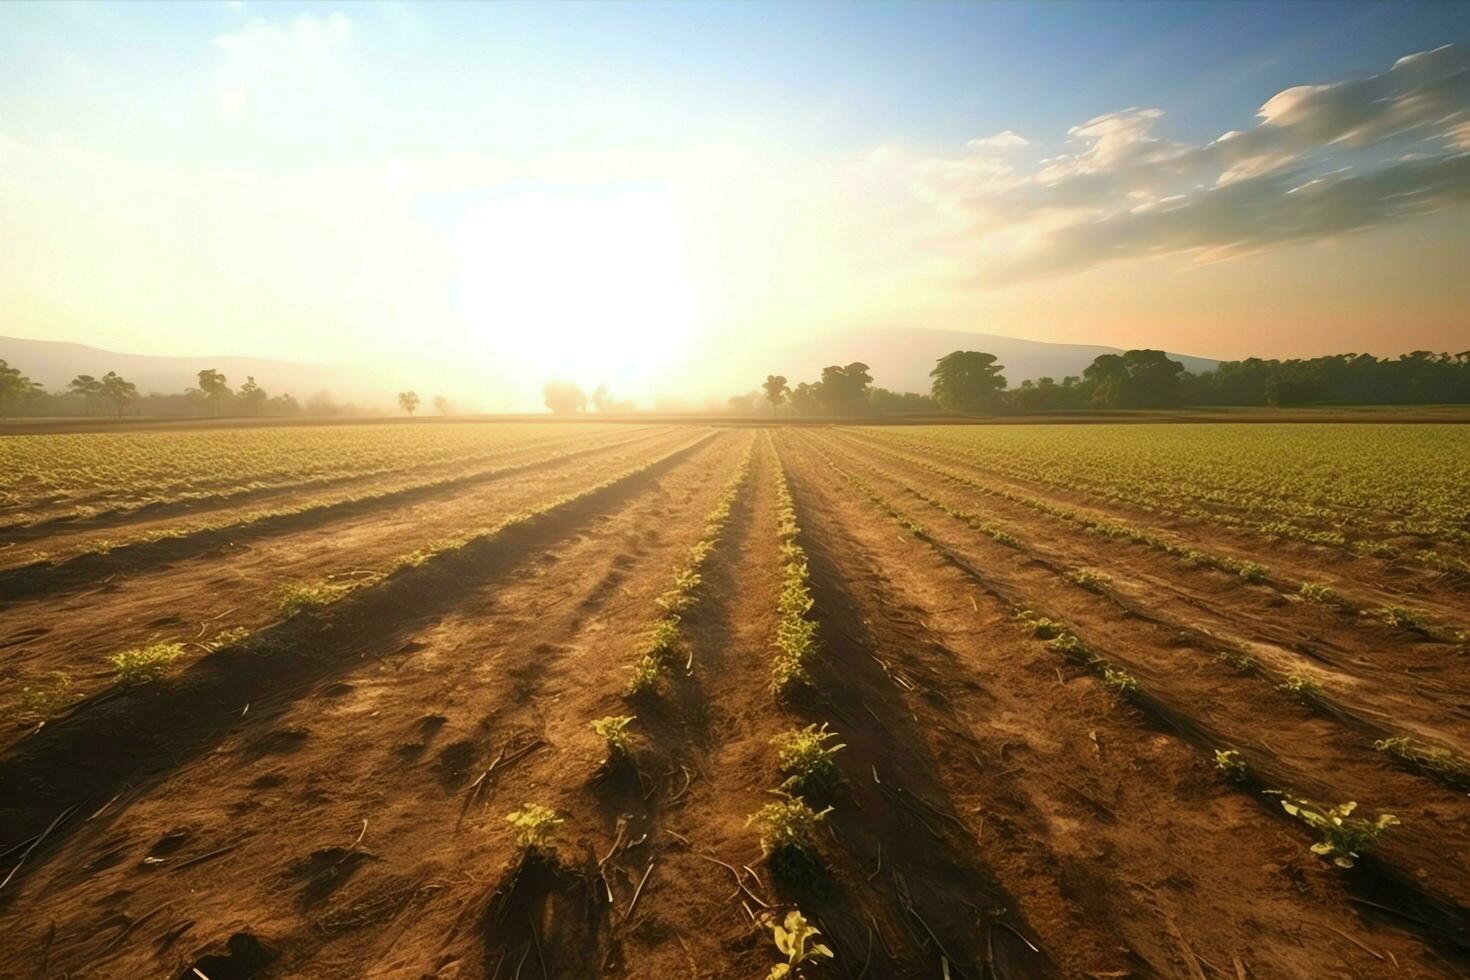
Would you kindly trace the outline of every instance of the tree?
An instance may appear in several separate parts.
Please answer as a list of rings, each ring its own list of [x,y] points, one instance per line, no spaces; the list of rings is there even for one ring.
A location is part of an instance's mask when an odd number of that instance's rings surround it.
[[[137,399],[138,394],[136,386],[110,370],[100,381],[101,396],[114,405],[118,417],[121,417],[126,406]]]
[[[97,402],[102,393],[102,386],[100,381],[92,376],[83,374],[76,377],[68,385],[68,391],[83,398],[86,413],[89,417],[94,414]]]
[[[22,405],[38,391],[41,386],[27,377],[18,369],[10,367],[6,361],[0,358],[0,416],[7,415],[11,405]]]
[[[992,412],[1000,405],[1001,393],[1006,387],[1007,382],[994,354],[971,351],[954,351],[938,360],[935,369],[930,372],[932,383],[932,396],[941,407],[947,410],[968,413]]]
[[[247,381],[241,386],[239,393],[253,416],[259,417],[262,405],[268,400],[268,393],[256,383],[253,376],[247,376]]]
[[[219,413],[220,403],[223,397],[231,393],[225,375],[213,369],[206,369],[198,372],[198,392],[209,402],[213,416],[218,417]]]
[[[585,411],[587,404],[587,397],[580,387],[569,382],[550,381],[543,388],[544,403],[555,414],[570,414]]]
[[[449,415],[450,404],[447,398],[441,395],[436,395],[433,400],[433,405],[436,412],[443,417]]]
[[[1084,379],[1092,385],[1092,402],[1097,406],[1111,408],[1156,408],[1179,404],[1182,390],[1180,376],[1184,370],[1183,365],[1168,358],[1163,351],[1141,349],[1128,351],[1121,355],[1109,354],[1099,356],[1084,372]]]
[[[420,403],[420,396],[414,391],[399,392],[397,397],[399,407],[411,417],[413,416]]]
[[[823,368],[822,379],[817,386],[816,399],[823,409],[832,414],[863,414],[869,407],[868,396],[873,382],[867,364],[854,362],[844,366],[833,365]]]
[[[790,393],[787,383],[787,379],[783,376],[777,375],[768,375],[762,386],[764,390],[766,399],[774,411],[786,400]]]

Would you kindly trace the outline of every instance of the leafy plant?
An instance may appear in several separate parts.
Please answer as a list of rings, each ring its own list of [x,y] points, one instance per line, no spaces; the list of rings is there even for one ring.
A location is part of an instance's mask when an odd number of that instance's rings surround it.
[[[1078,569],[1069,573],[1067,577],[1075,584],[1089,591],[1099,593],[1111,589],[1113,582],[1111,577],[1103,573],[1085,569]]]
[[[1323,839],[1311,847],[1312,852],[1327,859],[1340,868],[1351,868],[1362,853],[1371,848],[1385,829],[1401,822],[1392,814],[1380,814],[1376,821],[1351,817],[1357,806],[1357,802],[1351,801],[1326,809],[1305,800],[1282,799],[1282,805],[1285,811],[1319,832]]]
[[[766,980],[800,980],[804,977],[803,966],[819,962],[822,958],[832,959],[834,955],[830,948],[822,943],[814,941],[820,934],[819,930],[809,924],[799,910],[793,909],[787,913],[783,924],[773,924],[774,942],[779,952],[785,957],[787,961],[773,965]]]
[[[1305,582],[1300,586],[1299,594],[1302,599],[1312,602],[1327,605],[1340,605],[1341,600],[1337,592],[1329,585],[1317,583]]]
[[[44,719],[48,718],[74,700],[71,692],[72,682],[70,675],[62,671],[52,671],[49,676],[51,682],[44,686],[37,684],[23,687],[20,694],[20,709],[27,715]]]
[[[1377,740],[1374,744],[1377,750],[1435,776],[1452,785],[1459,787],[1470,787],[1470,762],[1450,750],[1417,744],[1409,738],[1400,736]]]
[[[1305,701],[1320,694],[1322,690],[1320,683],[1304,674],[1294,673],[1278,685],[1278,689],[1299,699]]]
[[[1254,779],[1248,764],[1243,760],[1237,750],[1217,750],[1214,753],[1215,768],[1223,775],[1226,780],[1237,785],[1246,785],[1252,783]]]
[[[805,855],[811,851],[815,829],[833,808],[829,806],[820,811],[815,811],[800,797],[781,790],[775,790],[780,799],[766,804],[747,818],[746,825],[757,830],[763,853],[773,857],[788,856],[794,852]]]
[[[1034,637],[1039,639],[1050,640],[1066,634],[1067,630],[1063,624],[1040,615],[1029,609],[1023,609],[1016,614],[1016,620]]]
[[[291,586],[282,591],[278,604],[278,610],[282,616],[289,617],[302,613],[312,613],[330,605],[346,593],[347,588],[341,585],[326,583],[311,583]]]
[[[777,750],[779,772],[787,777],[780,785],[781,790],[792,791],[817,788],[832,785],[840,774],[834,756],[844,745],[827,745],[829,741],[838,737],[836,733],[828,731],[827,724],[823,722],[820,727],[815,724],[776,735],[770,742]]]
[[[1385,623],[1396,629],[1415,630],[1421,630],[1425,627],[1421,614],[1411,609],[1396,605],[1392,605],[1383,608],[1380,612]]]
[[[516,829],[516,844],[529,851],[543,851],[547,848],[549,835],[552,829],[565,821],[553,809],[537,804],[526,804],[523,809],[511,812],[507,817],[507,821]]]
[[[1102,665],[1102,674],[1104,682],[1121,696],[1128,697],[1136,693],[1139,689],[1139,683],[1135,677],[1125,671],[1106,665]]]
[[[608,755],[607,762],[612,763],[620,762],[631,758],[633,743],[632,735],[628,732],[628,726],[636,720],[636,716],[607,716],[591,721],[590,726],[594,732],[606,742]]]
[[[130,649],[114,655],[110,659],[119,680],[126,684],[142,683],[160,678],[185,651],[182,643],[157,643],[150,646]]]

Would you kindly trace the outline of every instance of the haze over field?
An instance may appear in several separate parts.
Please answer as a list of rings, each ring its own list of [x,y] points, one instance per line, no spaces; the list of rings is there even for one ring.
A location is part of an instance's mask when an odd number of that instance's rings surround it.
[[[352,365],[385,391],[411,386],[490,411],[540,408],[540,387],[551,376],[649,403],[678,395],[695,403],[753,389],[768,370],[798,379],[827,340],[923,328],[1221,358],[1462,350],[1470,337],[1470,37],[1461,5],[10,5],[0,10],[0,333],[149,355],[221,355]],[[832,362],[863,356],[832,340]]]

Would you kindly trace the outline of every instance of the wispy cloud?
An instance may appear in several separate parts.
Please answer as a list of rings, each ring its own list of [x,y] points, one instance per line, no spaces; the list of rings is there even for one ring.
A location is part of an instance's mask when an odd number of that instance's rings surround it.
[[[343,57],[354,28],[349,18],[338,11],[322,16],[302,14],[285,23],[255,17],[238,30],[215,37],[214,43],[224,54],[219,71],[218,88],[221,107],[231,117],[251,109],[268,111],[290,99],[298,101],[342,92],[348,81]]]
[[[1290,87],[1260,106],[1257,125],[1198,145],[1174,141],[1158,134],[1166,121],[1161,109],[1133,107],[1097,117],[1072,127],[1060,146],[1037,145],[1024,162],[1011,152],[1002,159],[985,151],[1022,148],[1005,133],[970,142],[971,154],[915,162],[914,192],[957,222],[956,244],[974,278],[990,283],[1073,272],[1118,259],[1177,253],[1208,261],[1300,242],[1320,241],[1451,207],[1470,200],[1470,45],[1450,45],[1400,58],[1389,70],[1364,78]]]

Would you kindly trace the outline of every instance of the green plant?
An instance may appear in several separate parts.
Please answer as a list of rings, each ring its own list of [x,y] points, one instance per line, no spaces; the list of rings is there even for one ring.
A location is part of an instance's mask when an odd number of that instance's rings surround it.
[[[125,684],[140,683],[153,680],[163,675],[167,670],[185,651],[182,643],[158,643],[145,647],[130,649],[114,655],[110,659],[119,680]]]
[[[1047,648],[1062,655],[1070,661],[1085,664],[1091,660],[1091,654],[1079,638],[1070,632],[1064,631],[1046,642]]]
[[[1103,573],[1085,569],[1078,569],[1068,574],[1069,581],[1089,591],[1100,593],[1111,589],[1113,583],[1111,577]]]
[[[23,687],[20,694],[20,708],[24,714],[45,720],[74,700],[71,692],[72,682],[70,675],[62,671],[51,671],[49,684]]]
[[[1102,668],[1102,675],[1105,683],[1121,696],[1128,697],[1137,693],[1139,686],[1137,679],[1127,672],[1105,664]]]
[[[1376,749],[1439,778],[1452,785],[1459,787],[1470,787],[1470,762],[1450,750],[1417,744],[1409,738],[1400,736],[1377,740],[1374,744]]]
[[[248,638],[252,632],[246,627],[234,627],[222,631],[211,638],[208,644],[210,649],[214,650],[237,644]]]
[[[1047,640],[1053,639],[1067,633],[1064,625],[1027,609],[1023,609],[1018,612],[1014,618],[1035,638]]]
[[[507,817],[507,821],[515,828],[517,845],[531,852],[546,850],[549,834],[553,827],[564,822],[556,811],[539,804],[526,804],[523,809],[511,812]]]
[[[1300,700],[1305,701],[1320,694],[1322,690],[1320,683],[1304,674],[1294,673],[1278,685],[1278,689]]]
[[[1320,833],[1323,839],[1311,847],[1312,852],[1332,861],[1339,868],[1351,868],[1363,852],[1371,848],[1385,829],[1401,822],[1392,814],[1380,814],[1376,821],[1351,817],[1357,806],[1356,802],[1351,801],[1326,809],[1305,800],[1282,799],[1281,803],[1286,812],[1302,821]]]
[[[291,586],[282,591],[278,603],[278,610],[283,617],[290,617],[302,613],[312,613],[329,605],[345,594],[347,590],[345,586],[328,583],[312,583]]]
[[[803,966],[827,958],[833,958],[834,954],[825,944],[813,941],[820,935],[819,930],[809,924],[799,910],[793,909],[786,914],[783,924],[773,924],[774,942],[779,952],[786,957],[786,961],[772,966],[767,980],[800,980],[804,975]]]
[[[1246,653],[1236,650],[1223,650],[1217,654],[1216,659],[1227,664],[1239,672],[1247,674],[1255,672],[1257,665],[1255,660]]]
[[[1339,605],[1341,600],[1336,591],[1330,585],[1315,583],[1303,582],[1299,590],[1299,594],[1302,599],[1312,602],[1327,605]]]
[[[1214,751],[1214,761],[1216,769],[1222,774],[1227,781],[1239,785],[1244,785],[1253,782],[1253,777],[1249,766],[1241,757],[1237,750],[1218,750]]]
[[[627,730],[629,725],[636,720],[636,716],[606,716],[590,722],[590,726],[594,732],[606,742],[608,755],[607,761],[611,763],[623,761],[631,757],[633,745],[632,736]]]
[[[817,826],[833,810],[830,806],[815,812],[802,798],[780,790],[775,790],[780,799],[766,804],[747,818],[746,825],[757,830],[763,853],[773,857],[785,855],[810,853],[812,847],[812,836]]]
[[[632,676],[626,690],[628,695],[651,694],[657,689],[657,682],[661,672],[661,664],[659,658],[646,652],[636,660],[632,667]]]
[[[1421,630],[1425,627],[1421,614],[1411,609],[1401,606],[1391,605],[1383,608],[1380,612],[1385,623],[1394,628],[1409,630]]]
[[[777,750],[779,772],[787,777],[780,785],[782,790],[793,791],[830,786],[838,778],[839,770],[833,758],[845,745],[827,745],[829,741],[838,737],[836,733],[828,731],[826,722],[819,727],[815,724],[781,733],[771,738],[771,743]]]

